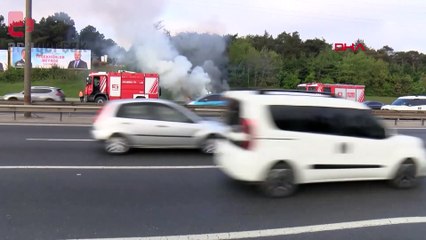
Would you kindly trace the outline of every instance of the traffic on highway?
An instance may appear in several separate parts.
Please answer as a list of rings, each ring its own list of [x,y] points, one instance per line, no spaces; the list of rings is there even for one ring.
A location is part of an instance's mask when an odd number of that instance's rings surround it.
[[[426,219],[418,216],[425,214],[421,204],[399,204],[405,202],[420,203],[426,194],[423,177],[424,173],[426,129],[420,128],[391,129],[383,125],[372,116],[368,107],[362,104],[311,92],[263,90],[259,91],[231,91],[223,93],[229,104],[225,119],[210,119],[206,124],[202,117],[180,105],[164,100],[113,100],[104,105],[90,124],[2,123],[0,127],[4,137],[0,138],[2,157],[0,161],[0,190],[3,194],[1,208],[4,216],[0,231],[6,239],[26,239],[29,235],[34,239],[159,239],[165,237],[192,239],[300,239],[325,238],[331,235],[344,237],[401,236],[409,230],[415,238],[423,236]],[[338,117],[352,117],[359,121],[343,121],[338,126],[333,118],[331,127],[326,120],[334,115]],[[212,140],[207,152],[203,140]],[[316,117],[307,115],[326,113]],[[316,109],[324,104],[320,112]]]
[[[329,0],[235,0],[231,1],[175,0],[76,0],[70,1],[34,0],[1,0],[0,16],[0,240],[229,240],[233,239],[286,240],[401,240],[425,240],[426,231],[426,51],[424,34],[426,1],[357,0],[349,2]]]

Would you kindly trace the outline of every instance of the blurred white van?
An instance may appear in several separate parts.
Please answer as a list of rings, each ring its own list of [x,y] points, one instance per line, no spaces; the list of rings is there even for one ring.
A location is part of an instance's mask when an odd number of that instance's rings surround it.
[[[321,182],[369,180],[390,180],[393,186],[400,188],[409,188],[415,186],[417,178],[425,175],[426,162],[423,141],[419,138],[397,134],[387,129],[377,120],[368,107],[361,103],[321,94],[291,91],[253,90],[251,91],[230,91],[223,93],[229,104],[227,113],[226,122],[230,127],[224,138],[218,141],[214,158],[216,164],[230,177],[237,180],[258,183],[266,194],[273,197],[283,197],[292,194],[296,189],[298,184]]]

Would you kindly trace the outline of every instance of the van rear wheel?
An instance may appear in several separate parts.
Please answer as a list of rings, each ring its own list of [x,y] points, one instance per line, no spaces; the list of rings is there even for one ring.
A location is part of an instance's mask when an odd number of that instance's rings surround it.
[[[293,194],[297,188],[297,186],[295,183],[294,171],[288,164],[284,163],[280,163],[272,167],[267,176],[265,180],[261,185],[261,188],[266,196],[276,198],[285,197],[289,196]]]

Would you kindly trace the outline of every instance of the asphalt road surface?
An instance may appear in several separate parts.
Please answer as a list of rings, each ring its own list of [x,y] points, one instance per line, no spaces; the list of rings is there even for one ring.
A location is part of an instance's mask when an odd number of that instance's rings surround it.
[[[88,127],[56,126],[0,126],[0,239],[26,240],[37,239],[43,240],[54,239],[147,239],[151,237],[179,235],[183,239],[246,239],[251,236],[255,239],[328,239],[372,239],[426,239],[426,181],[422,181],[418,188],[407,190],[396,190],[381,182],[363,182],[316,184],[301,186],[295,196],[283,199],[269,199],[262,196],[255,187],[231,181],[215,167],[210,157],[193,150],[138,150],[124,156],[110,156],[104,153],[99,145],[91,140]],[[400,132],[421,137],[426,141],[426,129],[400,130]]]

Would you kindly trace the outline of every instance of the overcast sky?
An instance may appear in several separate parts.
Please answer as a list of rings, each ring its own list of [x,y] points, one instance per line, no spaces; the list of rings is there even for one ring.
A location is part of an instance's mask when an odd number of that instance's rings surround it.
[[[67,12],[74,20],[78,31],[89,24],[94,26],[108,38],[112,39],[122,46],[127,48],[131,43],[136,31],[143,32],[144,26],[151,25],[155,22],[162,21],[164,28],[174,33],[185,31],[207,32],[222,34],[237,34],[241,36],[249,34],[262,34],[265,30],[275,36],[283,31],[290,32],[298,31],[303,40],[314,38],[323,38],[329,43],[352,43],[358,39],[363,39],[369,47],[378,49],[386,45],[392,47],[396,51],[404,51],[413,50],[426,53],[426,0],[298,0],[74,0],[70,1],[60,0],[33,0],[33,18],[39,21],[41,17],[46,17],[56,12]],[[5,16],[7,22],[7,11],[25,11],[25,0],[0,0],[0,15]]]

